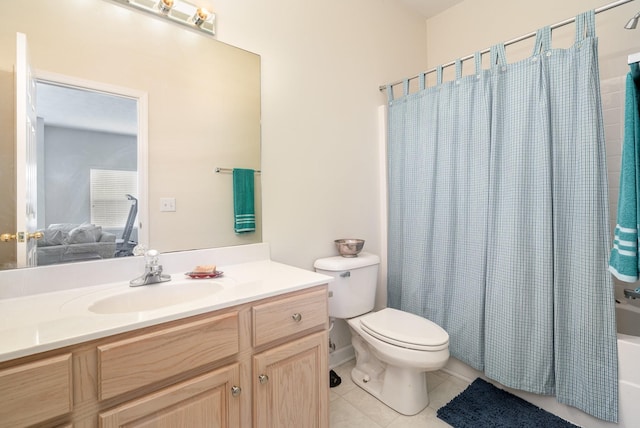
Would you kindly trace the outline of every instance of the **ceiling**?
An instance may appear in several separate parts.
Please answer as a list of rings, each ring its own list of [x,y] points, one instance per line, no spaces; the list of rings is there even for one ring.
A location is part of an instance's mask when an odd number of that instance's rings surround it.
[[[416,13],[420,14],[426,18],[430,18],[451,7],[457,4],[462,2],[464,0],[397,0],[402,3],[403,3]]]
[[[37,115],[44,119],[45,124],[80,129],[90,129],[96,131],[133,135],[137,134],[137,101],[133,99],[87,90],[37,82]]]

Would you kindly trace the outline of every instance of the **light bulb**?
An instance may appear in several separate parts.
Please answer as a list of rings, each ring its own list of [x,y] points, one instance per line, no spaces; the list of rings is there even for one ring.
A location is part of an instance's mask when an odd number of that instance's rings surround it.
[[[207,9],[202,8],[198,8],[196,12],[193,17],[193,21],[195,26],[200,26],[209,18],[210,14]]]
[[[158,9],[159,9],[161,13],[166,14],[170,11],[173,6],[174,2],[174,0],[160,0],[158,4]]]

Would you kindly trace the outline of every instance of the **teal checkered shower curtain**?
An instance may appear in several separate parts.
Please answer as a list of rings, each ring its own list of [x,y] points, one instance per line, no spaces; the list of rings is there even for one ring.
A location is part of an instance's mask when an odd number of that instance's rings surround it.
[[[444,327],[449,332],[451,354],[507,386],[536,393],[555,395],[559,401],[581,409],[603,420],[617,420],[617,351],[614,302],[611,279],[607,269],[609,230],[604,136],[601,117],[594,12],[587,12],[576,17],[576,43],[570,49],[551,49],[549,27],[538,30],[533,57],[507,65],[503,44],[491,48],[491,68],[482,71],[477,53],[475,74],[462,77],[460,61],[456,62],[456,80],[443,83],[439,67],[437,86],[424,88],[424,75],[420,78],[421,91],[401,97],[389,100],[389,228],[388,305],[424,316]]]

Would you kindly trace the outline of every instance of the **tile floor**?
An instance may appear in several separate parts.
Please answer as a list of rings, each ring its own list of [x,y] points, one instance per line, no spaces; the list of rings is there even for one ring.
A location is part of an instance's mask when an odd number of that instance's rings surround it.
[[[469,386],[467,382],[443,372],[439,371],[428,373],[427,381],[430,400],[429,406],[417,415],[409,417],[396,412],[383,404],[353,383],[350,376],[355,360],[351,360],[334,369],[342,380],[340,385],[330,389],[330,428],[445,428],[451,426],[437,418],[436,411]]]

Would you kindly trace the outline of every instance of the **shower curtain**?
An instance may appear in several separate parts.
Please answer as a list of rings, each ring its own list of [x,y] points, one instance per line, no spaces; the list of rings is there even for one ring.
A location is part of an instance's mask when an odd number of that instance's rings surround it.
[[[558,400],[605,420],[617,421],[617,350],[612,282],[607,269],[609,233],[605,151],[601,113],[594,12],[588,12],[576,17],[576,43],[570,49],[551,49],[549,27],[538,30],[533,57],[508,65],[503,44],[494,46],[490,51],[491,67],[482,71],[479,54],[475,54],[475,74],[462,77],[461,62],[456,60],[456,80],[442,83],[442,68],[437,69],[438,83],[427,89],[420,75],[420,91],[410,95],[405,81],[405,95],[395,101],[389,89],[389,227],[388,306],[419,314],[441,325],[449,333],[451,354],[506,386],[541,394],[555,395]]]

